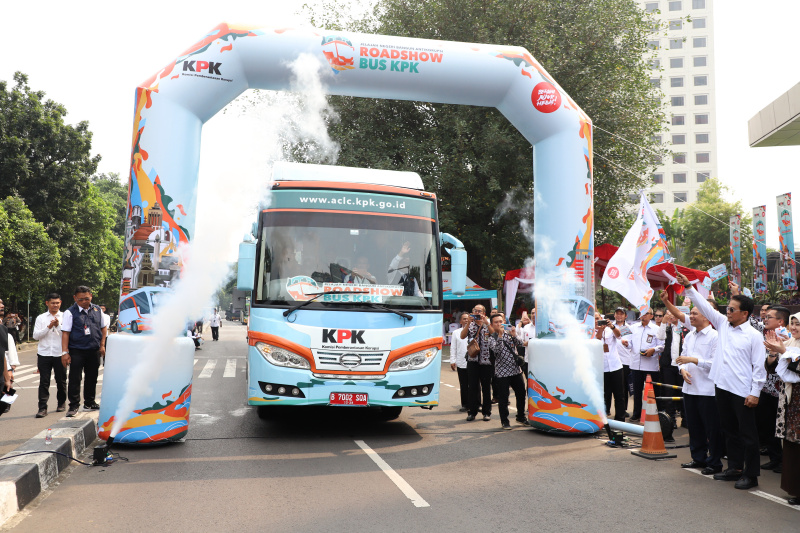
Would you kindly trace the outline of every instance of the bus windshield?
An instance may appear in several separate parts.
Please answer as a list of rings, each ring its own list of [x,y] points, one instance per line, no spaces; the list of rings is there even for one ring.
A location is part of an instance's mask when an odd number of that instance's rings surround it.
[[[258,267],[255,296],[256,304],[289,305],[310,299],[322,292],[308,308],[329,309],[333,306],[362,308],[364,303],[376,303],[398,309],[440,309],[440,293],[438,269],[438,242],[435,223],[431,218],[366,213],[276,209],[263,212],[258,245]]]

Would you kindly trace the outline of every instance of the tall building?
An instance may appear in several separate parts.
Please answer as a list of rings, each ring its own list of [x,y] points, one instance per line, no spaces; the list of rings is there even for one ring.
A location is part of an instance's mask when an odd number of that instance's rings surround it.
[[[672,151],[673,155],[664,159],[652,175],[653,183],[649,190],[652,207],[663,211],[670,217],[676,208],[685,208],[686,204],[696,201],[699,188],[706,179],[717,176],[713,21],[713,0],[637,0],[644,10],[652,14],[662,23],[660,29],[652,34],[649,47],[657,52],[651,66],[651,83],[661,88],[667,110],[668,132],[662,135],[660,141]]]

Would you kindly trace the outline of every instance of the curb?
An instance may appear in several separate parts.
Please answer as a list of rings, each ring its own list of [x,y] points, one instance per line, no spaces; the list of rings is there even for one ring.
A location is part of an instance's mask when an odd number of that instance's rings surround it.
[[[0,461],[0,526],[22,509],[47,489],[56,477],[72,463],[67,457],[52,453],[39,453]],[[49,428],[52,429],[52,445],[44,444],[46,429],[13,451],[2,457],[10,457],[21,453],[38,451],[57,452],[76,458],[84,452],[97,438],[96,422],[97,412],[84,412],[73,418],[63,418]]]

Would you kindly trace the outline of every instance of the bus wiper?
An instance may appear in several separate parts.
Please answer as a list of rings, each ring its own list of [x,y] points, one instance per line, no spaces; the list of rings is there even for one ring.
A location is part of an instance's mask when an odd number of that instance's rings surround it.
[[[413,317],[410,315],[396,310],[384,305],[379,304],[372,302],[352,302],[354,303],[358,303],[366,305],[374,308],[383,310],[388,311],[402,317],[406,320],[412,320]]]
[[[287,317],[297,310],[313,302],[320,296],[327,293],[325,292],[321,292],[317,293],[313,293],[313,297],[310,299],[302,302],[290,308],[283,312],[283,316]],[[365,291],[337,291],[335,292],[330,292],[330,294],[363,294]]]

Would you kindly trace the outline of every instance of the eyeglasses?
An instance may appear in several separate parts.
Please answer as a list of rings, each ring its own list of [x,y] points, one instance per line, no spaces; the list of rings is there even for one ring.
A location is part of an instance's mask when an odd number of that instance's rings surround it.
[[[765,320],[777,319],[777,317],[775,316],[766,315],[765,318]]]
[[[727,312],[731,313],[733,312],[737,312],[741,310],[736,308],[729,306],[726,307]]]
[[[655,314],[657,315],[653,315],[657,318],[663,317],[665,315],[661,314]]]

